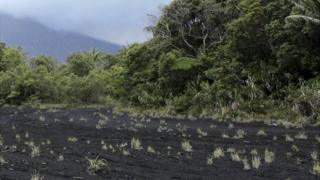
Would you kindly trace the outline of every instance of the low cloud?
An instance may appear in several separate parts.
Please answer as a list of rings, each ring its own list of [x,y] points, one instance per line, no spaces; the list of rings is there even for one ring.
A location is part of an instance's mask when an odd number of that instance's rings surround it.
[[[124,44],[143,41],[147,39],[150,35],[146,33],[143,29],[152,22],[150,20],[146,15],[149,14],[159,15],[161,7],[169,3],[172,0],[0,0],[0,11],[14,16],[20,18],[30,18],[34,19],[48,27],[58,30],[68,31],[80,33],[120,44]]]

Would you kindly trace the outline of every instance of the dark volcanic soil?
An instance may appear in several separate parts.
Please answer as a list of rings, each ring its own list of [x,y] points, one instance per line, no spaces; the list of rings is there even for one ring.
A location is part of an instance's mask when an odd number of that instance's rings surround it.
[[[0,180],[15,179],[19,180],[30,179],[32,174],[38,173],[45,179],[130,179],[235,179],[245,179],[308,180],[316,180],[320,178],[311,173],[315,160],[311,156],[312,152],[320,154],[320,131],[316,128],[293,129],[276,126],[270,126],[258,123],[243,124],[218,122],[209,119],[197,120],[158,118],[150,118],[139,115],[131,115],[115,113],[110,109],[96,109],[92,108],[67,110],[40,110],[29,108],[0,108]],[[89,168],[89,159],[105,159],[108,165],[100,170],[95,171]],[[265,162],[265,149],[275,154],[275,160],[269,164]],[[213,158],[212,152],[219,147],[225,150],[221,157]],[[260,165],[258,169],[253,168],[251,160],[260,156]],[[141,140],[141,147],[134,148],[131,144],[133,138]],[[32,147],[41,147],[39,156],[32,157]],[[187,148],[182,148],[182,142],[190,142],[193,151],[186,152]],[[232,160],[231,155],[234,150],[241,160]],[[250,169],[244,170],[244,162],[246,158]],[[207,163],[211,156],[212,165]]]

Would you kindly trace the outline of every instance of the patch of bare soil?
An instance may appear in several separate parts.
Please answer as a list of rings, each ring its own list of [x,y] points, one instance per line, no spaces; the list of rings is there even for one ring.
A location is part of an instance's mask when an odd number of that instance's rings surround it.
[[[0,180],[18,180],[31,179],[32,176],[47,179],[61,180],[74,179],[210,179],[263,179],[318,180],[319,176],[316,166],[320,155],[320,132],[318,128],[306,127],[302,129],[287,128],[259,123],[240,124],[236,123],[216,122],[211,119],[190,120],[181,118],[151,118],[140,115],[130,115],[122,113],[116,113],[109,109],[88,108],[67,110],[41,110],[29,108],[0,108]]]

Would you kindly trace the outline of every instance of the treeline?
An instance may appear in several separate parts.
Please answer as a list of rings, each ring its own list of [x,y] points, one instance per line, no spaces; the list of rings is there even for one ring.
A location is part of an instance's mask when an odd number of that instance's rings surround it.
[[[155,36],[145,43],[133,44],[123,49],[115,55],[94,51],[75,53],[68,58],[67,63],[59,63],[51,57],[41,56],[30,59],[26,58],[21,50],[0,46],[0,103],[18,105],[37,102],[41,103],[92,104],[108,104],[113,100],[129,106],[151,109],[158,109],[171,112],[201,114],[216,114],[232,117],[258,117],[279,118],[292,120],[299,119],[305,119],[319,123],[320,99],[320,0],[303,0],[299,1],[277,0],[174,0],[171,4],[165,7],[160,18],[152,17],[156,21],[155,25],[145,28]]]

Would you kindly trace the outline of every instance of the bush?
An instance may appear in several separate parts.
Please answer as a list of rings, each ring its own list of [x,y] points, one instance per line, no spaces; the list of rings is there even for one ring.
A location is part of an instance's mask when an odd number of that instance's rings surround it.
[[[32,59],[31,60],[31,64],[30,62],[31,68],[32,69],[36,71],[39,70],[37,69],[43,67],[45,68],[47,72],[51,72],[55,71],[58,67],[58,65],[59,63],[54,59],[53,58],[41,55],[42,56],[38,56]]]
[[[292,103],[293,109],[297,110],[303,117],[307,117],[310,122],[313,123],[320,123],[320,77],[316,77],[318,78],[314,79],[302,84],[302,86],[297,89],[290,92],[289,99]]]
[[[63,92],[62,95],[64,98],[63,102],[70,104],[98,104],[102,102],[103,96],[105,96],[105,85],[103,79],[99,73],[95,71],[93,71],[86,77],[79,77],[74,75],[70,75],[70,76],[65,78],[61,81],[59,85],[64,87],[60,87],[60,90]]]
[[[24,56],[21,50],[20,49],[10,48],[2,48],[2,51],[0,46],[0,54],[2,54],[0,58],[0,71],[8,71],[16,67],[23,62]]]
[[[84,53],[83,52],[81,53],[76,53],[69,57],[67,61],[68,61],[69,68],[70,72],[78,76],[82,77],[87,76],[90,72],[90,71],[94,69],[94,60],[88,56]]]
[[[8,97],[11,93],[12,89],[11,89],[15,82],[15,78],[13,74],[9,72],[0,72],[0,105],[7,103],[8,99]]]

